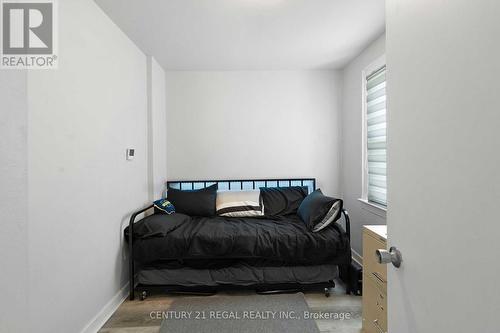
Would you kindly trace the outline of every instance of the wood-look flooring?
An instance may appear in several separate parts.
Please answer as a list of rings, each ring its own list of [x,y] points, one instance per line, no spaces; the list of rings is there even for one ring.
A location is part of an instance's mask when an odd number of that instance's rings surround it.
[[[173,295],[152,295],[143,301],[137,299],[133,301],[126,300],[121,305],[101,329],[98,333],[158,333],[161,323],[161,319],[151,319],[150,313],[153,311],[167,311],[170,306],[175,299],[181,297],[201,297],[199,296]],[[332,291],[331,296],[327,298],[323,292],[304,292],[305,298],[311,311],[316,312],[341,313],[350,313],[350,319],[342,320],[324,319],[316,320],[318,327],[322,333],[361,333],[361,297],[358,296],[346,295],[345,290],[341,283],[336,281],[337,285]],[[244,295],[252,293],[251,291],[242,291],[240,292],[220,292],[216,295],[204,297],[217,297],[220,295]]]

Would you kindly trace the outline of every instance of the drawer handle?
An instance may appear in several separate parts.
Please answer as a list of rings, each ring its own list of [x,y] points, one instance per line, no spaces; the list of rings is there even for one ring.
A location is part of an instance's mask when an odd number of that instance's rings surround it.
[[[374,319],[376,320],[373,320],[373,323],[376,328],[377,328],[380,333],[385,333],[381,328],[378,323],[378,319]]]
[[[372,272],[372,276],[373,274],[377,279],[383,283],[387,283],[386,282],[377,272]]]

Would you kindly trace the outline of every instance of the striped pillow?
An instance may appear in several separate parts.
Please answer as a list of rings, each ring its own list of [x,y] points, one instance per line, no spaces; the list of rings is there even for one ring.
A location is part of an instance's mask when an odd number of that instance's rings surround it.
[[[244,217],[263,216],[263,211],[260,202],[260,191],[256,190],[249,191],[217,191],[216,208],[216,214],[220,216],[231,217]]]
[[[339,200],[334,201],[329,210],[322,220],[317,224],[313,227],[313,232],[317,232],[323,229],[340,218],[342,209],[342,200],[338,199]]]

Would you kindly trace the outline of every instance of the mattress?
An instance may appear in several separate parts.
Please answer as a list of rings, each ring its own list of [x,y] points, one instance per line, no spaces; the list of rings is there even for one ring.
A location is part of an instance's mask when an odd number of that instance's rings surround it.
[[[343,264],[351,258],[349,241],[339,224],[334,224],[316,233],[310,231],[296,214],[278,218],[262,217],[241,218],[229,217],[193,217],[176,213],[171,215],[161,214],[154,214],[143,219],[134,225],[133,242],[133,252],[134,260],[142,264],[146,264],[166,260],[196,260],[202,262],[212,263],[217,260],[240,259],[268,259],[284,265]],[[128,229],[124,232],[128,235]]]
[[[338,275],[338,270],[337,266],[328,264],[309,266],[254,266],[244,263],[240,263],[233,266],[213,269],[198,269],[186,267],[176,268],[157,268],[153,267],[141,269],[138,274],[138,280],[139,284],[148,285],[172,285],[188,287],[201,286],[218,286],[229,285],[248,286],[264,284],[286,284],[291,283],[308,284],[323,283],[335,279]]]

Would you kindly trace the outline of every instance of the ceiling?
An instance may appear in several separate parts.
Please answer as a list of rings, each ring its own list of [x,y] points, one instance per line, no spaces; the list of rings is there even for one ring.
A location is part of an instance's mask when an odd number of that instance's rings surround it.
[[[308,69],[340,69],[385,30],[385,11],[384,0],[118,0],[94,0],[125,33],[148,55],[153,55],[166,70],[285,70]]]

